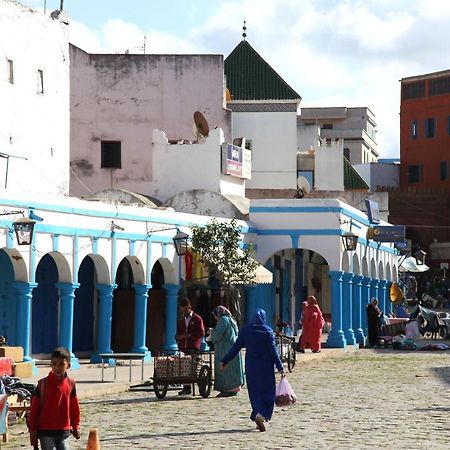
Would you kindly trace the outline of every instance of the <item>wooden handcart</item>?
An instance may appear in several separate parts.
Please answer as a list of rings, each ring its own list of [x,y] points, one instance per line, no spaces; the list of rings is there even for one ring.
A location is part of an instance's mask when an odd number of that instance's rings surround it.
[[[186,355],[181,354],[173,355],[161,354],[154,357],[153,389],[157,398],[162,399],[166,396],[168,389],[170,385],[192,385],[192,392],[195,396],[195,385],[197,384],[200,394],[204,399],[211,394],[213,377],[212,352],[197,352],[192,354]]]

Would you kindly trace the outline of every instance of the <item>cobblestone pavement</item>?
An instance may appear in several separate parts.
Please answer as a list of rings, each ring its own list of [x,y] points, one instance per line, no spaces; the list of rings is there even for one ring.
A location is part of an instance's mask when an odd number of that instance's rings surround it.
[[[82,439],[76,443],[71,437],[72,449],[85,449],[89,428],[98,427],[103,449],[158,449],[163,448],[186,449],[285,449],[289,448],[304,449],[448,449],[450,445],[450,352],[397,352],[384,350],[362,350],[349,355],[305,362],[298,361],[294,371],[288,378],[298,396],[298,404],[285,408],[276,408],[269,430],[261,434],[248,418],[250,412],[246,389],[235,398],[214,398],[215,392],[208,398],[194,397],[178,398],[175,391],[169,391],[165,400],[158,400],[151,391],[127,392],[82,400]],[[16,449],[28,446],[25,426],[19,424],[11,427],[12,441],[2,447]]]

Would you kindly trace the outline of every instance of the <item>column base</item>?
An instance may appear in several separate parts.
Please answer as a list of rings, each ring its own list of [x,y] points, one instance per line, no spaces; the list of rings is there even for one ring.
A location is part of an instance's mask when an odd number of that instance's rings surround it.
[[[151,352],[145,347],[142,347],[138,348],[133,348],[128,352],[131,353],[141,353],[145,354],[144,359],[144,361],[148,362],[152,360]],[[146,350],[143,350],[144,349]]]
[[[355,338],[357,343],[361,344],[363,346],[365,345],[365,341],[366,339],[364,335],[363,331],[360,327],[359,329],[356,329],[354,333],[355,333]]]
[[[100,358],[99,353],[103,353],[101,354],[108,353],[112,353],[114,352],[110,349],[103,352],[98,352],[91,355],[90,362],[93,363],[101,363],[102,361],[101,356]],[[115,359],[111,358],[109,359],[103,359],[103,362],[111,366],[114,366],[116,361]]]
[[[355,345],[356,343],[355,335],[353,329],[347,329],[345,333],[346,344],[349,345]]]
[[[163,346],[163,352],[169,354],[174,354],[178,352],[178,348],[177,344],[171,344]]]
[[[70,369],[73,370],[77,370],[81,367],[78,359],[75,355],[71,354],[71,358],[70,365],[71,363]]]
[[[342,330],[338,330],[340,331],[334,332],[332,331],[328,336],[327,342],[326,343],[326,347],[333,348],[345,348],[347,343],[344,334]]]

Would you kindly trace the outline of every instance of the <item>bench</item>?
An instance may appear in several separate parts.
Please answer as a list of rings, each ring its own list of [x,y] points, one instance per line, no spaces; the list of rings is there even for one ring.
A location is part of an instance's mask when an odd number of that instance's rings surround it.
[[[132,376],[132,360],[141,360],[141,380],[145,379],[144,378],[144,360],[147,354],[143,353],[101,353],[99,355],[101,359],[101,377],[102,377],[101,381],[104,382],[104,364],[105,360],[107,361],[111,359],[118,360],[129,360],[129,382],[131,382]],[[116,381],[117,371],[116,373],[117,364],[114,364],[114,381]]]

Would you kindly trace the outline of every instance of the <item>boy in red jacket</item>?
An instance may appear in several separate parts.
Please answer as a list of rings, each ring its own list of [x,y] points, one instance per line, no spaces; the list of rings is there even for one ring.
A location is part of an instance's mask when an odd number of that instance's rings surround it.
[[[32,396],[31,407],[28,423],[31,445],[37,447],[39,438],[43,450],[70,450],[68,438],[71,432],[76,439],[80,438],[79,424],[80,420],[80,412],[78,400],[76,393],[75,380],[67,376],[67,371],[70,367],[70,353],[65,347],[57,347],[51,356],[51,371],[47,377],[40,380]]]

